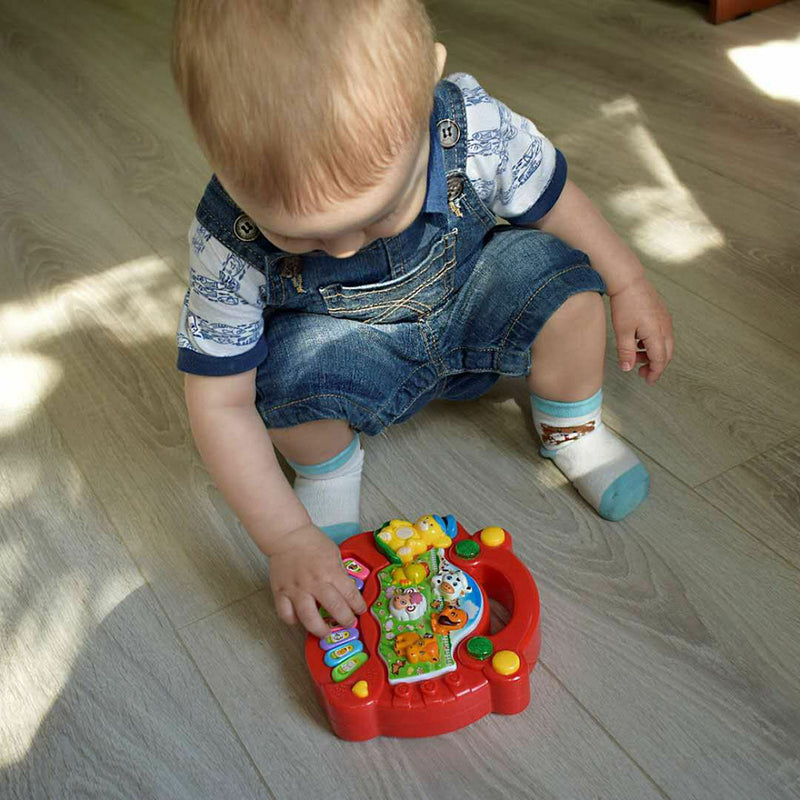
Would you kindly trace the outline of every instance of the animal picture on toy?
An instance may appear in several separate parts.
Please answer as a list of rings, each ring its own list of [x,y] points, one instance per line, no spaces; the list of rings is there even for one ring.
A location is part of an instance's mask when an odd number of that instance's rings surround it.
[[[378,653],[387,664],[390,683],[414,682],[427,679],[455,670],[457,665],[453,656],[456,645],[475,628],[480,619],[483,607],[481,590],[473,578],[446,559],[444,548],[452,542],[446,532],[447,522],[430,514],[413,524],[404,520],[394,520],[375,531],[376,544],[390,559],[390,564],[378,572],[380,591],[370,610],[377,620],[380,630]]]

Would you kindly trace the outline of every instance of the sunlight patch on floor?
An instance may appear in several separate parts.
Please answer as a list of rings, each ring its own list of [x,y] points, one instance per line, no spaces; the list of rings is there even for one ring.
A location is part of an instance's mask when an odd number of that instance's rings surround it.
[[[13,460],[13,469],[3,469],[0,464],[0,511],[15,505],[22,506],[35,491],[41,476],[38,462],[33,459],[20,459],[16,454]],[[13,547],[14,538],[8,534],[0,542],[0,564],[7,564],[6,557],[6,548]],[[4,571],[3,579],[8,579],[8,573]]]
[[[110,570],[113,546],[94,547],[83,536],[84,553],[92,553],[94,559],[60,560],[60,526],[75,526],[75,540],[80,541],[81,509],[73,516],[54,513],[50,519],[42,518],[42,526],[7,526],[13,512],[10,508],[5,527],[11,534],[0,543],[1,579],[0,584],[0,630],[4,631],[0,658],[4,689],[2,693],[3,712],[0,716],[0,768],[25,758],[54,703],[63,697],[63,692],[73,678],[74,664],[82,657],[91,661],[93,650],[108,646],[102,638],[92,643],[105,619],[130,595],[145,585],[145,581],[132,562],[126,561]],[[13,470],[8,469],[0,473],[0,507],[25,503],[22,493],[39,480],[36,461],[16,459]],[[42,538],[56,554],[49,562],[55,570],[47,570],[45,580],[32,553],[42,547]],[[74,694],[66,702],[75,702]]]
[[[7,660],[3,670],[4,683],[15,690],[4,692],[4,715],[8,722],[13,720],[13,739],[3,747],[1,764],[10,763],[25,755],[41,723],[68,680],[72,664],[81,652],[84,642],[84,613],[80,588],[74,582],[68,581],[52,586],[29,599],[20,620],[3,620],[12,627],[4,643],[4,649]],[[48,619],[52,622],[43,626],[41,621]],[[56,616],[49,612],[57,608],[59,612]]]
[[[166,338],[174,341],[181,304],[186,290],[162,258],[152,255],[117,265],[106,270],[62,284],[31,299],[0,304],[0,338],[5,354],[0,355],[0,436],[18,427],[39,408],[47,397],[61,382],[64,370],[57,358],[42,353],[60,350],[62,340],[79,331],[98,333],[125,347],[138,346],[145,342]]]
[[[37,344],[49,338],[62,336],[74,330],[89,328],[104,328],[112,337],[123,344],[135,344],[163,337],[175,337],[179,312],[186,287],[181,285],[162,258],[152,255],[114,266],[101,272],[69,282],[29,301],[6,303],[0,307],[0,335],[7,347]]]
[[[23,353],[19,354],[0,355],[0,434],[15,428],[23,422],[44,400],[61,380],[63,370],[57,361],[37,354]]]
[[[74,570],[32,593],[36,583],[28,578],[22,581],[28,588],[25,606],[19,617],[14,618],[14,601],[3,602],[4,611],[0,619],[6,633],[3,645],[3,682],[8,688],[3,695],[3,715],[6,725],[0,720],[0,739],[5,740],[0,755],[0,768],[24,758],[54,703],[59,700],[71,677],[73,666],[82,653],[91,653],[91,638],[106,616],[144,583],[139,573],[105,575],[100,583],[78,570]],[[6,550],[2,553],[6,569],[15,556]],[[19,557],[25,559],[24,548]]]
[[[779,100],[788,100],[800,103],[800,35],[795,40],[783,39],[766,42],[759,45],[738,47],[729,49],[727,54],[730,59],[752,84],[769,97]]]
[[[723,246],[725,239],[721,231],[715,227],[701,209],[686,186],[682,184],[657,142],[643,122],[641,111],[635,99],[627,96],[600,107],[605,118],[627,117],[627,146],[631,156],[652,178],[652,182],[639,184],[619,191],[610,198],[610,205],[621,215],[633,223],[629,234],[633,242],[648,255],[665,262],[678,263],[691,261],[706,251]]]

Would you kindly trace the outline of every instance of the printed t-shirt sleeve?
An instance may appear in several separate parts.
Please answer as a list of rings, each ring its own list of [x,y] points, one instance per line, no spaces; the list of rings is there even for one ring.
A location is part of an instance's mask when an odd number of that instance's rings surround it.
[[[540,133],[532,121],[512,111],[503,103],[487,94],[474,77],[465,73],[454,73],[446,78],[460,87],[465,103],[468,130],[467,153],[467,176],[475,187],[478,194],[492,212],[514,225],[530,224],[542,218],[556,203],[566,182],[567,166],[565,158],[546,137]]]
[[[218,241],[195,219],[189,231],[190,255],[190,284],[183,303],[177,333],[178,369],[188,373],[211,376],[231,375],[248,371],[261,364],[267,355],[263,314],[265,306],[264,293],[265,275]]]

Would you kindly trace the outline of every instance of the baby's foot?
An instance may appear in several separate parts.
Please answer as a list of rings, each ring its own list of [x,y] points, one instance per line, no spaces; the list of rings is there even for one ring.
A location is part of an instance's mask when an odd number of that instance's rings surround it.
[[[351,444],[340,453],[323,463],[314,465],[301,465],[288,461],[297,474],[294,485],[294,491],[310,515],[312,522],[338,544],[361,531],[359,520],[360,486],[364,454],[360,446],[359,439],[356,435]]]
[[[531,394],[534,421],[542,442],[541,454],[553,460],[584,498],[607,520],[621,520],[637,507],[646,497],[649,491],[649,473],[630,447],[609,430],[601,421],[602,390],[584,402],[568,403],[546,400]]]
[[[649,472],[629,447],[601,423],[597,429],[559,450],[552,451],[542,447],[540,452],[546,457],[551,458],[584,498],[594,507],[603,518],[616,521],[624,518],[647,497],[649,489]]]

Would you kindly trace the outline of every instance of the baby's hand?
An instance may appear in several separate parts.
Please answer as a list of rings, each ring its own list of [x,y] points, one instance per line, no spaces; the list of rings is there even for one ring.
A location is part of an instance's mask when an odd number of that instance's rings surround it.
[[[300,621],[309,632],[321,638],[330,634],[330,628],[323,620],[316,606],[317,601],[343,626],[350,627],[356,624],[354,613],[362,614],[367,610],[360,593],[342,565],[339,549],[334,542],[315,526],[308,524],[284,536],[270,553],[270,580],[278,617],[289,625]]]
[[[651,386],[660,377],[673,355],[674,344],[671,317],[661,298],[653,286],[643,277],[624,288],[610,299],[612,322],[616,336],[620,367],[625,371],[633,369],[636,363],[643,363],[639,373]]]

